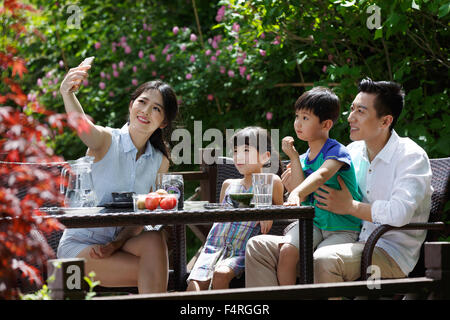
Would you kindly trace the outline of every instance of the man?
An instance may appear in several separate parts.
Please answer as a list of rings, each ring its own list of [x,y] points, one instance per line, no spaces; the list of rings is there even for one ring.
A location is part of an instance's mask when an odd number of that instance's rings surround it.
[[[361,256],[365,242],[373,230],[381,224],[400,226],[414,222],[428,222],[431,200],[431,169],[428,157],[424,150],[408,138],[400,138],[393,129],[404,106],[404,94],[399,84],[383,81],[375,82],[369,79],[363,79],[359,85],[359,92],[353,101],[348,119],[350,126],[350,137],[354,142],[347,147],[351,155],[355,168],[359,187],[364,196],[362,203],[354,200],[344,183],[340,181],[341,190],[336,190],[323,186],[315,192],[315,198],[322,203],[317,206],[338,214],[349,214],[364,220],[358,242],[323,246],[314,252],[314,274],[316,283],[350,281],[360,278]],[[426,231],[390,231],[380,238],[374,251],[372,264],[378,266],[383,278],[398,278],[405,277],[412,271],[418,260],[421,246],[426,236]],[[264,239],[262,235],[251,239],[247,245],[246,258],[246,283],[247,287],[274,285],[271,274],[276,265],[277,256],[275,252],[277,238]]]

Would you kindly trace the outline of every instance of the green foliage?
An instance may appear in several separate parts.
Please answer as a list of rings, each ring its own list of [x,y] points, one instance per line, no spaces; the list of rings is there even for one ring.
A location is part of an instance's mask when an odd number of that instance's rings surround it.
[[[344,143],[349,143],[348,126],[345,118],[349,105],[354,97],[358,81],[367,75],[375,80],[394,80],[403,84],[406,92],[406,107],[396,128],[400,135],[407,135],[417,142],[433,157],[447,156],[450,149],[448,119],[448,48],[444,45],[448,40],[448,3],[444,1],[379,1],[381,29],[371,30],[365,25],[372,14],[368,9],[375,1],[246,1],[224,0],[218,2],[196,1],[202,38],[198,30],[191,1],[179,1],[161,4],[150,1],[135,2],[95,1],[60,2],[31,1],[43,10],[33,18],[33,24],[39,27],[47,41],[31,42],[24,50],[30,72],[28,78],[29,89],[42,96],[46,105],[51,105],[56,111],[63,111],[62,99],[58,96],[58,86],[68,68],[76,66],[87,56],[96,56],[88,84],[81,89],[78,96],[86,112],[99,124],[115,127],[121,127],[127,118],[129,97],[136,84],[155,78],[162,78],[175,88],[181,105],[178,126],[187,128],[193,134],[193,120],[202,120],[202,128],[234,129],[248,124],[280,129],[280,137],[293,134],[293,104],[300,94],[314,85],[331,85],[341,98],[343,115],[332,132],[333,137]],[[57,151],[67,158],[82,156],[85,149],[73,133],[68,132],[53,141]],[[72,27],[76,11],[68,11],[71,5],[79,6],[81,14],[79,29]],[[298,142],[301,150],[307,147]],[[190,40],[193,33],[197,40]],[[266,116],[270,111],[272,118]]]

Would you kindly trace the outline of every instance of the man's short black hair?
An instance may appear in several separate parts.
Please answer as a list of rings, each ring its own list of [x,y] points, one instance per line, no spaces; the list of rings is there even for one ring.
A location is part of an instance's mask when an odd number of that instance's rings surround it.
[[[379,118],[388,115],[392,115],[393,119],[389,129],[392,130],[398,119],[402,111],[404,104],[404,92],[401,85],[397,83],[390,81],[373,81],[369,78],[365,78],[359,83],[358,92],[362,92],[366,93],[375,94],[376,96],[374,104],[374,107]]]
[[[320,122],[330,119],[335,123],[339,117],[340,111],[340,100],[334,92],[328,88],[319,86],[312,89],[303,93],[297,100],[295,104],[295,109],[296,111],[304,109],[310,111],[319,118]]]

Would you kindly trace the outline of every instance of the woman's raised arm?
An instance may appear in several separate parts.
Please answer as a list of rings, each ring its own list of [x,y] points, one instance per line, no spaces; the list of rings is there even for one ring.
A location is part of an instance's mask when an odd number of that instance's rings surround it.
[[[104,127],[96,125],[86,116],[82,107],[75,94],[81,82],[88,77],[88,70],[92,67],[89,65],[83,65],[83,63],[78,67],[70,69],[60,85],[60,92],[63,99],[66,112],[69,116],[74,115],[81,116],[88,126],[88,130],[78,131],[78,135],[83,142],[90,150],[94,151],[104,149],[111,142],[111,135]]]

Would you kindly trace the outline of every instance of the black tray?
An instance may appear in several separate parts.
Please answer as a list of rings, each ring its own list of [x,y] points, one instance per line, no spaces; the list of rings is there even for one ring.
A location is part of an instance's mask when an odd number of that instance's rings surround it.
[[[103,206],[107,208],[133,208],[133,202],[110,202],[108,203],[103,204],[100,206]]]

